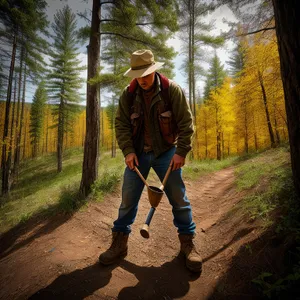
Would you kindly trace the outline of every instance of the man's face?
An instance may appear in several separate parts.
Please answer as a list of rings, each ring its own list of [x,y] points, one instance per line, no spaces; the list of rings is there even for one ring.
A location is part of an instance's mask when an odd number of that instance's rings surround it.
[[[147,90],[149,90],[152,86],[154,84],[155,78],[155,72],[151,73],[150,74],[143,77],[141,77],[137,78],[137,80],[142,89]]]

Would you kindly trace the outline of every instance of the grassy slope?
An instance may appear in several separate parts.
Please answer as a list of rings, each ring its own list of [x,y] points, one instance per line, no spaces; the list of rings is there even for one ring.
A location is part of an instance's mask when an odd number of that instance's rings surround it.
[[[270,273],[264,273],[255,281],[266,295],[274,296],[300,280],[300,246],[300,227],[298,222],[300,214],[294,194],[291,174],[291,170],[288,147],[283,147],[276,149],[268,150],[259,154],[248,155],[247,157],[231,158],[221,161],[188,161],[184,169],[184,178],[194,180],[203,175],[230,166],[235,166],[237,189],[246,190],[248,196],[233,208],[232,212],[242,213],[246,218],[259,219],[265,228],[275,228],[276,234],[294,236],[296,243],[294,251],[296,259],[292,262],[285,275],[270,282]],[[5,232],[19,223],[24,222],[34,216],[41,214],[45,217],[50,214],[61,212],[71,212],[80,208],[86,201],[76,201],[81,178],[82,158],[82,150],[66,150],[63,162],[63,171],[58,175],[56,171],[56,160],[54,154],[33,160],[29,160],[22,164],[18,185],[13,189],[9,198],[0,199],[0,233]],[[95,184],[92,194],[90,198],[94,200],[101,200],[103,194],[113,191],[119,184],[122,178],[124,163],[123,157],[119,151],[117,158],[110,158],[110,153],[102,154],[100,160],[99,179]],[[156,175],[151,172],[149,180],[157,181]]]
[[[28,160],[22,164],[18,185],[12,189],[10,197],[5,199],[0,199],[3,204],[0,208],[0,233],[6,231],[20,222],[25,221],[37,213],[43,213],[70,212],[81,205],[73,205],[80,185],[82,164],[82,150],[74,149],[65,152],[63,163],[63,170],[59,175],[56,171],[56,160],[55,155],[50,155],[33,160]],[[260,217],[267,218],[269,212],[280,205],[279,195],[290,193],[291,186],[289,158],[289,154],[286,148],[273,149],[257,155],[248,156],[247,158],[231,158],[221,161],[208,160],[204,161],[188,161],[184,169],[184,178],[194,180],[200,176],[236,164],[237,179],[237,188],[249,190],[249,196],[243,203],[245,210],[249,211],[253,218]],[[112,191],[121,180],[124,166],[123,157],[119,151],[117,158],[111,158],[109,153],[102,154],[100,158],[99,171],[99,179],[95,184],[94,191],[92,198],[99,200],[102,194]],[[149,181],[154,180],[156,175],[151,172]]]
[[[39,213],[44,214],[48,214],[60,212],[71,212],[74,208],[74,199],[78,198],[77,193],[79,189],[81,177],[83,155],[82,150],[74,149],[65,152],[63,162],[63,170],[60,174],[56,172],[56,159],[55,155],[50,155],[32,160],[28,160],[22,164],[18,183],[16,187],[12,189],[9,198],[0,198],[2,205],[0,208],[0,233],[5,232],[20,222],[27,221],[30,217]],[[99,181],[95,186],[95,193],[97,199],[101,199],[101,192],[109,192],[112,188],[114,184],[113,179],[121,177],[121,173],[123,161],[120,155],[114,159],[109,157],[109,152],[100,157]],[[99,194],[96,189],[102,189]]]

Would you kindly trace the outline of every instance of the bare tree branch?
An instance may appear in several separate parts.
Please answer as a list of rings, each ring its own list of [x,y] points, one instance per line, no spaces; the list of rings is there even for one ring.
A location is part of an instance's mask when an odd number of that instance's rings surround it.
[[[78,16],[86,20],[90,23],[91,23],[91,20],[85,16],[85,15],[81,13],[77,13]]]
[[[270,27],[261,29],[254,31],[243,34],[237,35],[237,37],[244,36],[245,36],[258,33],[263,31],[264,32],[270,30],[274,30],[276,29],[275,25],[274,27]]]

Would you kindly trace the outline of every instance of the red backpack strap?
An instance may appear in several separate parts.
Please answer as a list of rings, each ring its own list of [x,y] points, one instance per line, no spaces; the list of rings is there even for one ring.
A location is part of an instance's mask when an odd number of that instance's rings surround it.
[[[169,83],[169,79],[163,75],[157,72],[157,73],[160,78],[161,83],[162,87],[162,90],[166,90],[168,89],[170,84]]]
[[[161,84],[161,91],[162,97],[165,103],[165,108],[171,109],[170,105],[169,96],[169,90],[168,90],[170,85],[169,80],[167,77],[157,72],[155,73],[159,76]],[[138,84],[137,80],[135,79],[133,79],[130,83],[128,87],[128,93],[129,91],[130,100],[129,102],[130,108],[133,104],[134,92],[136,91]]]
[[[137,87],[138,83],[136,79],[133,79],[130,83],[128,88],[128,92],[133,94],[135,91]]]
[[[169,93],[169,89],[170,83],[168,78],[163,75],[159,73],[157,73],[160,79],[161,83],[161,91],[162,97],[164,101],[164,104],[165,110],[172,110],[172,108],[170,104]]]

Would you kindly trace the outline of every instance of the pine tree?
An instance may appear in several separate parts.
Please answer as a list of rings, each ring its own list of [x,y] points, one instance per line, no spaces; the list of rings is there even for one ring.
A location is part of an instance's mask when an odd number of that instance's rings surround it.
[[[193,0],[179,1],[180,12],[179,16],[180,24],[180,32],[179,37],[183,43],[182,52],[185,56],[185,58],[182,65],[186,75],[188,86],[188,93],[190,106],[195,119],[196,103],[196,92],[197,88],[196,85],[197,78],[204,75],[204,70],[200,63],[206,60],[206,51],[204,51],[203,46],[213,46],[215,47],[223,43],[223,39],[219,37],[214,37],[209,33],[213,28],[212,24],[204,23],[203,19],[207,14],[215,9],[214,5],[199,1]]]
[[[204,99],[208,101],[210,93],[216,91],[217,88],[222,86],[223,83],[226,76],[226,72],[224,69],[224,65],[222,65],[220,60],[216,52],[210,63],[210,66],[207,72],[204,91]]]
[[[78,91],[82,85],[82,80],[80,77],[80,71],[84,70],[84,67],[80,67],[80,62],[77,57],[79,53],[77,45],[76,28],[76,17],[69,6],[65,6],[62,10],[60,10],[55,14],[52,26],[54,33],[54,39],[53,48],[50,52],[51,56],[51,66],[52,70],[49,76],[50,81],[48,87],[52,103],[56,104],[53,112],[57,121],[57,171],[62,172],[62,156],[63,152],[64,136],[74,117],[78,111],[78,107],[75,105],[82,101]]]
[[[36,157],[38,153],[42,135],[43,133],[43,125],[45,112],[45,108],[47,100],[47,94],[44,82],[41,82],[36,90],[35,95],[34,95],[31,107],[30,116],[30,133],[31,143],[33,146],[33,157]]]
[[[207,74],[205,87],[204,94],[205,101],[207,101],[209,105],[213,108],[215,116],[216,132],[216,145],[217,159],[221,161],[222,155],[221,151],[222,137],[222,128],[220,120],[220,106],[218,102],[214,101],[216,92],[217,94],[219,88],[223,85],[226,74],[224,67],[221,63],[219,58],[216,53],[215,54],[211,62],[211,64]]]
[[[246,49],[243,42],[242,41],[238,41],[237,45],[235,47],[232,51],[232,56],[229,57],[229,61],[227,61],[227,64],[230,66],[229,73],[234,79],[237,79],[242,75],[243,69],[245,65],[245,57]]]
[[[1,56],[5,57],[9,57],[10,61],[9,71],[9,75],[7,83],[6,108],[5,120],[3,137],[2,156],[2,194],[7,194],[10,189],[11,158],[6,153],[11,151],[11,143],[8,143],[9,121],[10,109],[12,93],[12,84],[14,75],[15,63],[18,54],[17,50],[20,48],[19,53],[24,53],[26,58],[26,51],[29,52],[32,48],[37,49],[33,45],[25,42],[30,41],[39,35],[37,34],[43,31],[47,24],[45,10],[47,3],[43,0],[10,0],[12,1],[2,0],[0,4],[1,35],[6,46],[6,47],[1,48]],[[19,139],[15,153],[15,163],[17,158],[17,164],[13,165],[18,167],[19,150],[22,124],[22,116],[18,135]],[[23,98],[25,102],[25,88],[23,85]],[[24,57],[19,58],[23,61]],[[20,72],[20,79],[21,77],[21,70]],[[24,103],[22,107],[24,108]]]

